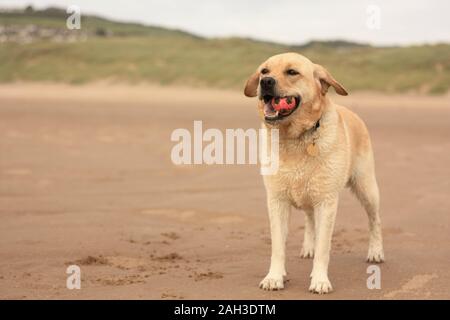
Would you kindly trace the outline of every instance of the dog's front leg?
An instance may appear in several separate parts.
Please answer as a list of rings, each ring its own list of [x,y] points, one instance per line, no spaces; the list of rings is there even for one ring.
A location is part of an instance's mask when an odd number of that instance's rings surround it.
[[[286,242],[288,231],[288,225],[291,206],[288,201],[269,197],[268,200],[268,207],[270,222],[272,249],[271,262],[269,271],[267,275],[260,283],[260,288],[267,290],[278,290],[284,288],[284,276],[286,276],[285,261]]]
[[[328,270],[331,242],[334,226],[337,209],[338,200],[337,196],[325,201],[314,208],[314,212],[316,225],[316,231],[315,252],[313,264],[313,269],[311,275],[311,284],[309,290],[315,293],[321,294],[331,292],[332,288],[331,284],[328,278]]]

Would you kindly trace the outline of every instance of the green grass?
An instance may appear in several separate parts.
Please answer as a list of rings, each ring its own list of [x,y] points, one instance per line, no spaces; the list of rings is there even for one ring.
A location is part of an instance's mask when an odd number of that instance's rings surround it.
[[[204,39],[183,32],[134,24],[117,23],[96,17],[85,17],[82,22],[82,31],[109,30],[115,35],[111,37],[91,37],[86,41],[71,43],[59,43],[48,41],[40,41],[28,44],[8,43],[0,44],[0,82],[25,81],[54,81],[72,83],[83,83],[105,79],[136,83],[145,81],[163,84],[179,84],[191,86],[205,86],[221,88],[241,88],[246,79],[255,69],[257,65],[271,55],[287,51],[299,51],[315,62],[324,65],[349,90],[372,90],[386,92],[398,92],[415,91],[439,94],[447,92],[450,84],[450,44],[380,48],[349,43],[333,42],[314,43],[300,47],[293,47],[244,39]],[[65,15],[57,14],[49,15],[41,14],[0,13],[0,25],[13,25],[34,24],[56,28],[65,28]]]

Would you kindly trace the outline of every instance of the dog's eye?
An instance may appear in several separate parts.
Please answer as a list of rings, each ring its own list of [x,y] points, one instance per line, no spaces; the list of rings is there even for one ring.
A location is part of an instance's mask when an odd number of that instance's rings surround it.
[[[269,70],[267,68],[263,68],[261,71],[261,74],[265,74],[269,73]]]
[[[293,69],[288,69],[286,72],[287,74],[292,76],[300,74],[299,73],[299,72]]]

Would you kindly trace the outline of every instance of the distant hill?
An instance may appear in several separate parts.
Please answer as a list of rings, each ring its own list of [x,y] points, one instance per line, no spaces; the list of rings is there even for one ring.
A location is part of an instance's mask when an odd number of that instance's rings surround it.
[[[30,9],[4,12],[0,13],[0,82],[23,81],[58,81],[72,83],[81,83],[100,80],[135,82],[147,81],[163,84],[178,84],[192,86],[209,86],[221,88],[241,88],[245,80],[255,69],[258,64],[273,54],[289,51],[299,52],[328,68],[338,80],[350,90],[373,90],[387,92],[400,92],[411,91],[423,93],[443,93],[448,91],[450,82],[450,44],[445,44],[404,47],[379,47],[339,40],[333,41],[315,41],[301,45],[286,45],[240,38],[207,39],[182,31],[138,24],[117,22],[94,16],[82,16],[81,30],[67,30],[66,25],[66,11],[56,8],[39,11]]]

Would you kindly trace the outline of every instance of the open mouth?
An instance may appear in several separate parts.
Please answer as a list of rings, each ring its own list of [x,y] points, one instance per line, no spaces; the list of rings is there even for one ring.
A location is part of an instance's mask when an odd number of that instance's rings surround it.
[[[264,112],[265,120],[271,122],[269,121],[274,121],[283,119],[291,114],[297,109],[300,104],[301,100],[300,96],[284,96],[284,97],[268,95],[264,95],[262,99],[263,99],[264,103]]]

